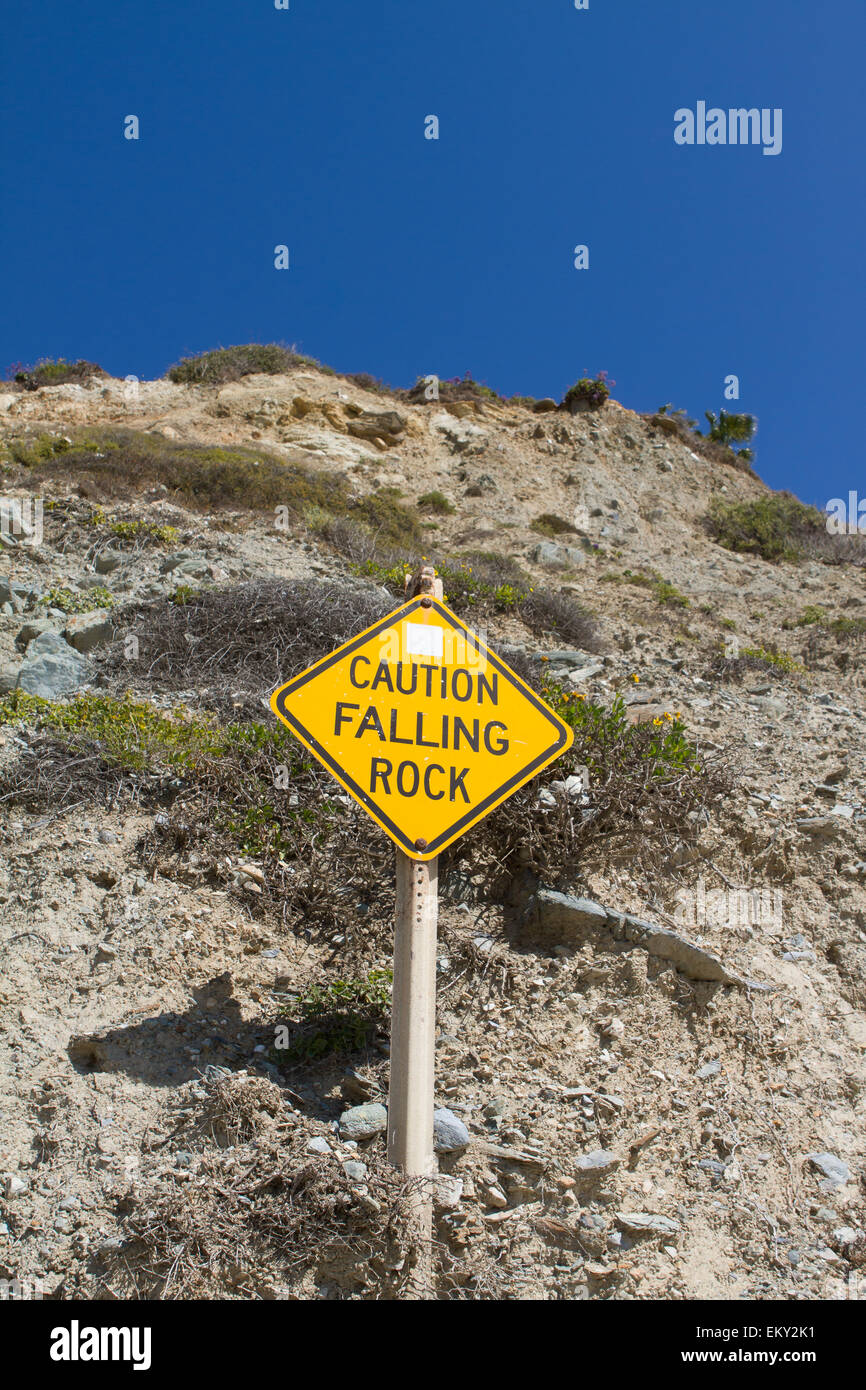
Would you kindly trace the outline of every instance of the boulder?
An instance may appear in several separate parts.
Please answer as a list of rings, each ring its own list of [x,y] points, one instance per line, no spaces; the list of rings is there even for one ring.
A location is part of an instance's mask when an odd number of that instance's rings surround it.
[[[384,1105],[377,1103],[369,1103],[353,1107],[343,1112],[340,1118],[340,1134],[343,1139],[359,1141],[369,1139],[387,1129],[387,1111]]]
[[[57,632],[45,631],[31,641],[25,658],[18,670],[18,688],[29,694],[49,700],[68,698],[85,684],[89,673],[89,663],[77,652]]]
[[[75,615],[70,618],[65,631],[66,640],[77,651],[83,654],[88,653],[96,647],[111,640],[114,630],[108,611],[104,609],[97,609],[86,613]]]
[[[586,558],[583,550],[576,547],[563,545],[552,541],[543,541],[535,546],[530,552],[529,557],[532,562],[543,568],[554,569],[559,569],[571,567],[582,564]]]
[[[453,1112],[446,1108],[439,1108],[434,1113],[434,1148],[436,1152],[442,1153],[457,1152],[467,1147],[470,1142],[470,1136],[466,1125]]]

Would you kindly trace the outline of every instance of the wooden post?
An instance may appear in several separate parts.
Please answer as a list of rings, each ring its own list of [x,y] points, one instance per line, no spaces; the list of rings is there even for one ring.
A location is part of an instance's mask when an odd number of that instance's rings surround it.
[[[435,1165],[433,1138],[435,1055],[436,957],[438,910],[438,859],[415,860],[398,848],[396,852],[396,904],[388,1119],[388,1157],[406,1176],[420,1180],[411,1193],[411,1218],[419,1255],[407,1293],[410,1298],[431,1297],[432,1269],[432,1190]],[[406,583],[407,593],[442,597],[442,583],[428,566]],[[417,848],[425,849],[425,842],[419,840]]]
[[[409,1297],[429,1297],[431,1277],[432,1190],[435,1167],[433,1145],[436,979],[436,949],[438,906],[437,860],[416,861],[397,849],[397,904],[396,908],[388,1118],[388,1157],[408,1177],[421,1179],[410,1193],[411,1219],[419,1254]]]

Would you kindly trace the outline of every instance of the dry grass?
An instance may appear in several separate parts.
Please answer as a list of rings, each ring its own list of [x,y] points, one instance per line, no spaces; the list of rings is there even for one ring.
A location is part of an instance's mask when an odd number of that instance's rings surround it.
[[[114,645],[104,667],[115,689],[126,689],[133,681],[138,689],[158,694],[194,689],[198,701],[233,719],[261,717],[263,705],[275,688],[383,616],[393,605],[375,586],[361,581],[339,582],[264,580],[243,585],[193,593],[184,604],[150,603],[128,607],[115,615],[122,632],[138,636],[141,657],[133,666],[123,657],[123,639]]]
[[[336,1157],[310,1155],[305,1146],[311,1133],[290,1111],[280,1088],[266,1080],[239,1074],[211,1084],[199,1113],[184,1128],[205,1138],[195,1182],[165,1190],[164,1182],[143,1198],[131,1193],[124,1203],[128,1210],[122,1224],[123,1248],[105,1255],[105,1283],[128,1298],[191,1299],[251,1299],[284,1296],[310,1296],[315,1286],[333,1279],[340,1297],[397,1298],[408,1284],[418,1251],[408,1220],[410,1184],[390,1167],[379,1150],[363,1154],[368,1171],[362,1186],[347,1177]],[[207,1142],[207,1135],[232,1146],[215,1151]]]

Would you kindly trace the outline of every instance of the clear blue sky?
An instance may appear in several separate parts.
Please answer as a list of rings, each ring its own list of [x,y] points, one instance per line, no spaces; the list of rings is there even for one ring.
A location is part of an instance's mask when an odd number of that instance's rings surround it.
[[[246,341],[284,341],[345,371],[365,370],[401,386],[426,373],[471,374],[505,393],[559,396],[584,371],[608,370],[624,405],[645,411],[669,400],[698,417],[724,406],[724,377],[740,376],[739,408],[759,416],[757,467],[767,481],[817,503],[866,485],[862,420],[864,357],[864,104],[861,96],[866,7],[856,0],[592,0],[584,12],[570,0],[293,0],[287,12],[267,0],[44,1],[7,7],[2,30],[2,315],[0,367],[53,355],[96,360],[115,375],[158,376],[184,353]],[[675,145],[673,112],[702,100],[710,106],[783,108],[783,152],[765,157],[760,147]],[[290,247],[291,270],[274,270],[274,246]],[[124,116],[140,117],[140,140],[123,139]],[[590,247],[589,271],[572,267],[576,244]],[[424,117],[440,119],[440,140],[424,140]]]

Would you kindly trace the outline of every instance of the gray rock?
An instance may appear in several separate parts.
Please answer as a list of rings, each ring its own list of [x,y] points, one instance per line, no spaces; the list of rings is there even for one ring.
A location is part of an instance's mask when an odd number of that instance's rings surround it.
[[[726,1164],[718,1160],[702,1159],[697,1162],[697,1167],[710,1173],[719,1178],[723,1177],[726,1169]]]
[[[78,652],[85,654],[102,644],[111,640],[114,630],[108,611],[104,609],[98,609],[71,617],[67,625],[65,635],[67,640]]]
[[[832,1234],[835,1241],[840,1245],[844,1247],[855,1243],[863,1233],[856,1229],[849,1226],[842,1226],[834,1229]]]
[[[577,1180],[598,1177],[614,1172],[619,1166],[621,1161],[619,1157],[611,1151],[603,1150],[596,1150],[578,1157],[574,1165],[574,1174]]]
[[[543,568],[556,569],[566,568],[582,564],[586,557],[582,549],[550,541],[545,541],[538,544],[531,550],[529,557],[532,562]]]
[[[193,574],[197,572],[209,573],[209,566],[205,557],[190,550],[183,550],[164,557],[160,565],[160,573],[164,574],[171,573],[177,570],[187,574]]]
[[[378,412],[372,411],[364,411],[356,418],[350,421],[347,426],[348,433],[354,437],[372,441],[380,438],[387,443],[394,443],[406,428],[406,419],[397,412],[392,410]]]
[[[465,496],[470,497],[480,497],[497,491],[497,486],[493,479],[487,474],[482,474],[465,490]]]
[[[809,835],[816,835],[833,836],[839,828],[831,817],[807,817],[796,821],[797,829]]]
[[[380,1087],[375,1080],[365,1076],[357,1070],[349,1069],[342,1078],[340,1084],[341,1094],[345,1100],[362,1104],[371,1100],[380,1093]]]
[[[575,775],[571,775],[563,780],[556,780],[551,783],[551,791],[558,792],[572,800],[580,800],[585,797],[586,791],[582,777]]]
[[[463,1179],[447,1174],[441,1174],[437,1176],[434,1192],[434,1203],[437,1211],[444,1212],[456,1210],[459,1206],[463,1195],[464,1187]]]
[[[534,660],[540,661],[545,657],[550,663],[559,664],[571,667],[581,667],[595,664],[596,658],[591,654],[579,649],[568,649],[546,652],[535,652],[531,654]]]
[[[697,1079],[707,1079],[720,1073],[721,1069],[721,1063],[718,1059],[708,1063],[699,1069],[696,1074]]]
[[[47,618],[34,618],[23,624],[16,635],[15,643],[19,650],[24,651],[32,641],[46,632],[56,631],[54,620]]]
[[[113,550],[106,550],[97,556],[94,563],[94,567],[97,574],[102,575],[111,573],[119,567],[122,563],[123,557],[121,553]]]
[[[586,1229],[595,1232],[603,1232],[606,1228],[606,1222],[603,1216],[598,1214],[583,1212],[580,1217],[580,1225]]]
[[[340,1118],[340,1136],[345,1139],[363,1140],[371,1138],[387,1129],[387,1112],[384,1105],[377,1103],[368,1103],[345,1110]]]
[[[356,1160],[348,1160],[343,1163],[343,1170],[347,1178],[353,1181],[358,1182],[363,1181],[368,1172],[368,1166],[363,1162]]]
[[[179,577],[184,577],[200,579],[208,578],[212,577],[212,571],[210,566],[205,559],[197,559],[184,562],[175,568],[174,574]]]
[[[607,1238],[606,1244],[610,1250],[617,1251],[626,1251],[633,1247],[634,1241],[628,1236],[622,1232],[618,1231],[611,1233]]]
[[[636,1235],[651,1234],[666,1236],[678,1233],[681,1229],[678,1222],[670,1218],[655,1214],[640,1212],[635,1213],[618,1213],[616,1219],[619,1226],[628,1233]]]
[[[49,700],[63,699],[79,690],[86,682],[89,672],[89,663],[56,632],[45,631],[29,643],[26,656],[18,671],[18,687],[29,694]]]
[[[325,1138],[321,1136],[315,1136],[309,1140],[306,1146],[307,1151],[323,1155],[331,1154],[333,1151]]]
[[[824,1179],[820,1184],[822,1190],[831,1191],[844,1185],[850,1180],[850,1171],[847,1164],[836,1155],[826,1152],[809,1154],[807,1157],[814,1167],[824,1174]]]
[[[592,900],[573,897],[550,889],[540,889],[531,900],[524,918],[546,933],[568,935],[586,928],[600,928],[605,926],[607,921],[607,909]]]
[[[466,1148],[470,1142],[470,1136],[465,1124],[447,1108],[439,1108],[434,1113],[434,1148],[436,1152],[455,1152]]]

